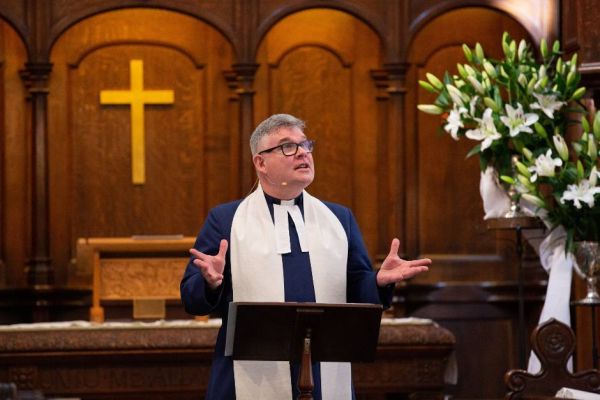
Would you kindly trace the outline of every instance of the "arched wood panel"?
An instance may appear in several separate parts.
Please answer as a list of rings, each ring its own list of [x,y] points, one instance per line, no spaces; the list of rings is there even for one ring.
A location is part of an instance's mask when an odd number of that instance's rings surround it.
[[[7,23],[0,19],[0,286],[25,285],[24,269],[28,255],[30,210],[30,193],[28,184],[30,180],[30,142],[27,134],[28,108],[26,102],[26,92],[18,73],[27,59],[26,48],[15,30]]]
[[[515,270],[505,259],[506,245],[496,240],[497,232],[487,230],[483,218],[484,214],[479,189],[479,162],[476,156],[465,159],[468,152],[477,142],[464,138],[457,142],[439,128],[441,118],[416,111],[417,104],[434,102],[436,96],[418,87],[418,79],[426,80],[425,73],[430,72],[441,78],[446,70],[456,74],[456,63],[466,62],[461,47],[464,42],[472,47],[479,41],[489,57],[501,57],[500,41],[503,31],[508,31],[516,41],[528,36],[526,30],[512,18],[500,12],[485,8],[466,8],[449,12],[433,20],[420,31],[411,45],[410,60],[414,67],[407,79],[410,90],[414,95],[407,95],[407,133],[414,148],[407,148],[408,154],[414,154],[411,167],[407,168],[409,179],[406,186],[412,187],[411,196],[407,199],[409,212],[406,218],[413,219],[409,229],[418,240],[418,253],[433,258],[435,267],[427,274],[419,277],[419,281],[435,282],[440,281],[472,281],[501,280],[515,276]]]
[[[220,33],[199,20],[169,11],[142,9],[129,9],[102,14],[85,20],[70,28],[56,43],[52,55],[54,69],[50,87],[49,108],[49,160],[52,257],[57,267],[57,281],[64,278],[65,270],[60,268],[66,266],[73,255],[74,244],[78,237],[181,234],[195,236],[209,208],[230,199],[228,183],[232,168],[230,140],[231,134],[231,116],[227,114],[230,93],[222,73],[232,64],[232,48]],[[131,106],[100,104],[100,90],[130,90],[130,60],[143,60],[143,90],[173,90],[174,104],[146,105],[144,110],[146,178],[144,185],[133,185],[131,174]]]
[[[315,152],[316,178],[308,191],[324,200],[338,202],[353,209],[370,252],[374,256],[377,240],[377,190],[381,182],[377,172],[377,146],[380,132],[376,130],[376,91],[368,71],[378,68],[381,55],[378,37],[367,25],[350,14],[330,9],[312,9],[293,14],[281,20],[266,35],[258,50],[257,61],[260,65],[255,79],[255,119],[257,123],[269,115],[275,113],[289,113],[307,121],[307,135],[316,140]]]

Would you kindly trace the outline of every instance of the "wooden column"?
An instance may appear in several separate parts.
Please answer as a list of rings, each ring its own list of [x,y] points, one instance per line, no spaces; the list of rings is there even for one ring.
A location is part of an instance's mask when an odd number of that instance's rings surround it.
[[[25,69],[21,71],[21,76],[28,91],[28,100],[31,105],[31,166],[31,245],[30,256],[26,268],[27,284],[32,287],[53,285],[54,281],[54,270],[50,259],[49,242],[49,212],[47,138],[47,109],[48,79],[53,65],[46,62],[30,62],[25,65]]]
[[[233,153],[237,152],[239,164],[238,166],[239,176],[237,181],[238,185],[238,197],[249,192],[255,180],[255,176],[250,153],[249,142],[250,137],[255,127],[253,116],[253,97],[255,92],[253,88],[254,79],[258,64],[252,63],[239,63],[233,65],[231,70],[225,72],[225,76],[229,83],[229,86],[237,96],[239,100],[239,116],[238,114],[239,139],[237,144],[238,148]]]
[[[406,92],[405,83],[405,74],[409,64],[403,63],[385,64],[383,69],[371,71],[371,76],[378,90],[377,100],[379,111],[379,119],[378,157],[380,161],[379,175],[387,178],[380,189],[381,194],[378,206],[380,210],[386,210],[379,213],[380,239],[377,253],[384,255],[389,251],[389,241],[394,237],[402,238],[400,253],[405,254],[409,249],[416,253],[416,245],[411,245],[407,236],[407,175],[407,159],[406,155],[407,141],[404,123],[404,97]],[[415,148],[411,144],[408,148]]]

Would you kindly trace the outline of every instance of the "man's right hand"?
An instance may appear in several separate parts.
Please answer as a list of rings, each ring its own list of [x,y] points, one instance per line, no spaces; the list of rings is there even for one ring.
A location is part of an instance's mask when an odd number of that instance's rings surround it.
[[[193,248],[189,250],[190,254],[195,258],[193,262],[200,270],[204,278],[211,289],[216,289],[222,284],[223,278],[223,274],[225,263],[225,257],[228,247],[228,243],[226,239],[221,239],[218,255],[213,256],[207,255]]]

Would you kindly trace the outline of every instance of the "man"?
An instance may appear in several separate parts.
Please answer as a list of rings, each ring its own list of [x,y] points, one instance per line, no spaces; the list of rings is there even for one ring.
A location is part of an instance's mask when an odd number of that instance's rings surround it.
[[[386,307],[390,305],[394,283],[428,270],[429,259],[406,261],[398,257],[399,240],[393,238],[390,251],[377,274],[373,271],[355,219],[348,209],[339,205],[318,200],[303,190],[314,180],[313,142],[304,135],[304,122],[290,115],[276,114],[259,124],[250,138],[252,158],[259,182],[258,188],[245,199],[222,205],[211,210],[197,239],[181,283],[181,297],[187,312],[198,316],[219,311],[224,321],[219,332],[206,400],[239,399],[295,399],[298,394],[297,384],[299,365],[281,362],[234,361],[224,355],[228,304],[232,301],[308,302],[339,303],[353,302],[382,304]],[[353,395],[349,363],[314,363],[315,399],[352,399]]]

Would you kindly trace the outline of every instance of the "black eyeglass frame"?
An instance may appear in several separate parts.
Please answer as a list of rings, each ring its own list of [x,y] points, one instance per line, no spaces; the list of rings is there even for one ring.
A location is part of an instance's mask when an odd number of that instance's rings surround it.
[[[307,139],[299,143],[289,142],[283,143],[268,149],[262,150],[256,154],[261,154],[271,152],[279,148],[284,156],[288,156],[290,157],[296,155],[300,146],[308,153],[312,153],[314,146],[315,141]],[[295,149],[294,152],[290,154],[286,154],[283,149],[284,146],[288,146],[291,145],[295,145]],[[311,146],[309,151],[304,145]]]

